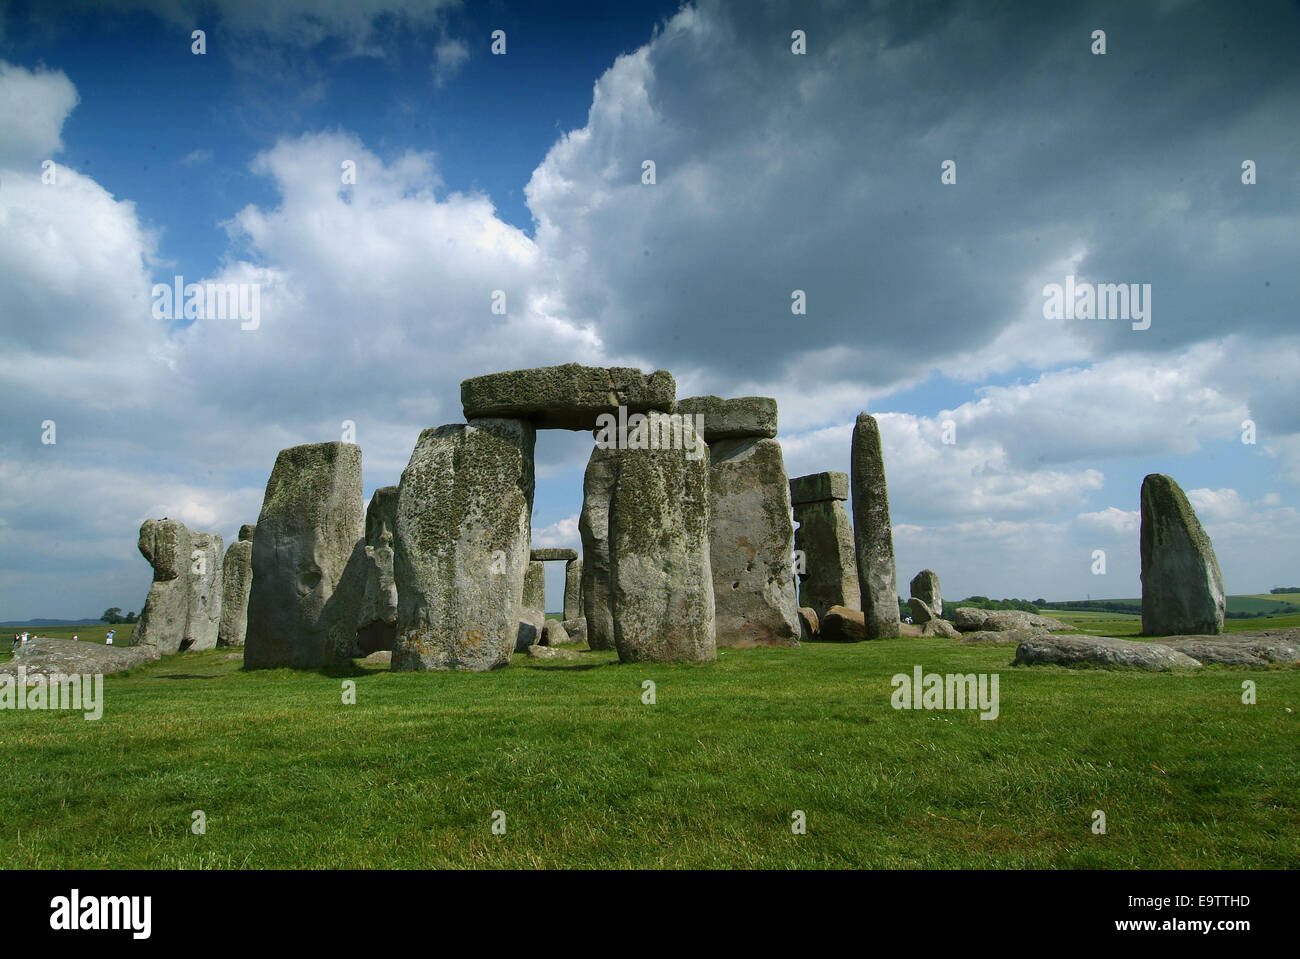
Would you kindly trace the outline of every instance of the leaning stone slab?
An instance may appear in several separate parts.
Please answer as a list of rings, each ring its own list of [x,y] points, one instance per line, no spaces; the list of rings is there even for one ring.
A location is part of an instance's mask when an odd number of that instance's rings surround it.
[[[857,419],[852,438],[851,473],[855,544],[861,599],[869,638],[899,637],[900,620],[891,522],[879,426],[873,416],[861,412]]]
[[[774,438],[777,434],[777,403],[774,398],[753,396],[727,399],[710,395],[678,399],[674,412],[684,415],[703,416],[703,437],[710,446],[716,441],[749,438]]]
[[[1204,663],[1240,666],[1293,665],[1300,664],[1300,628],[1284,628],[1236,632],[1219,636],[1169,636],[1162,639],[1163,643]]]
[[[722,439],[710,445],[709,491],[709,528],[717,643],[719,647],[797,646],[800,632],[793,560],[794,530],[790,517],[789,487],[780,444],[774,439]]]
[[[861,611],[835,605],[820,620],[820,639],[831,642],[859,642],[868,639],[864,615]]]
[[[568,562],[578,560],[579,556],[578,551],[568,548],[536,548],[531,550],[530,560],[539,562],[558,561]]]
[[[365,534],[365,583],[358,621],[357,640],[358,653],[364,655],[383,650],[391,651],[395,640],[398,599],[393,567],[394,559],[393,549],[397,486],[387,486],[375,490],[366,511]]]
[[[1221,574],[1212,545],[1182,489],[1171,477],[1161,474],[1151,474],[1145,477],[1141,489],[1141,529],[1142,630],[1144,635],[1200,634],[1218,634],[1223,632],[1226,599]]]
[[[582,560],[575,558],[566,562],[565,573],[565,581],[563,601],[563,614],[566,621],[580,618],[583,614],[581,591],[582,579]]]
[[[588,367],[576,364],[502,372],[467,379],[461,383],[461,398],[466,418],[515,418],[527,420],[537,429],[595,430],[600,413],[617,413],[621,405],[629,414],[673,410],[676,394],[675,379],[666,371],[660,370],[647,375],[636,369]]]
[[[14,652],[12,660],[0,666],[0,675],[19,676],[18,670],[21,666],[29,680],[36,675],[47,676],[53,673],[65,675],[89,675],[118,673],[158,660],[161,654],[155,645],[109,646],[95,643],[44,637],[31,637],[27,644]]]
[[[227,547],[222,566],[222,591],[221,612],[218,639],[218,646],[243,646],[246,637],[247,625],[247,606],[252,577],[252,541],[241,539]]]
[[[521,607],[514,652],[524,652],[531,645],[544,643],[544,628],[547,621],[543,610],[537,608]]]
[[[524,580],[529,560],[529,526],[534,488],[533,454],[536,434],[531,424],[515,419],[486,419],[424,430],[399,483],[394,542],[394,568],[399,601],[393,670],[485,670],[508,665],[519,637]]]
[[[810,641],[819,637],[820,623],[817,612],[810,607],[799,607],[798,611],[800,620],[800,642]]]
[[[544,624],[540,643],[544,646],[556,646],[569,644],[571,640],[561,621],[547,619]]]
[[[542,561],[534,559],[529,562],[524,581],[522,602],[525,607],[545,610],[546,606],[545,597],[545,566]]]
[[[909,599],[908,603],[912,618],[913,623],[917,625],[923,625],[930,622],[936,618],[935,615],[926,602],[915,596]]]
[[[1091,666],[1159,671],[1186,668],[1199,668],[1202,664],[1197,660],[1164,644],[1093,636],[1068,636],[1043,634],[1024,641],[1017,647],[1013,665],[1058,665],[1070,667]]]
[[[942,599],[939,578],[934,571],[927,569],[918,573],[910,582],[910,596],[922,600],[935,617],[941,617],[943,610]]]
[[[820,472],[790,479],[791,502],[793,506],[831,500],[845,501],[849,499],[849,474],[838,472]]]
[[[569,642],[577,644],[587,643],[587,627],[585,617],[580,617],[573,619],[566,619],[561,623],[567,636],[569,637]]]
[[[949,622],[940,618],[935,618],[921,626],[923,637],[937,637],[953,639],[959,639],[961,635]]]
[[[852,528],[842,501],[831,500],[805,503],[794,506],[794,520],[798,525],[795,532],[795,551],[802,556],[802,568],[796,567],[799,583],[799,604],[815,610],[819,617],[824,617],[831,607],[842,606],[849,608],[860,608],[860,593]]]
[[[247,669],[278,667],[311,668],[351,662],[364,583],[364,516],[362,500],[361,449],[353,444],[334,442],[296,446],[281,451],[269,478],[253,542],[253,576],[249,599],[245,663]]]
[[[189,530],[181,521],[148,519],[141,526],[138,542],[140,553],[154,566],[154,576],[140,621],[132,636],[132,645],[154,645],[163,656],[188,649],[201,650],[214,648],[218,641],[222,595],[222,540],[220,536]]]
[[[587,623],[587,641],[592,650],[615,650],[609,541],[609,511],[616,475],[615,451],[594,446],[584,475],[583,502],[579,522],[584,557],[581,578],[581,595],[583,615]]]
[[[702,662],[716,659],[715,608],[709,541],[709,460],[687,454],[704,446],[689,421],[682,424],[683,448],[614,450],[615,479],[608,514],[611,598],[616,648],[622,662]],[[650,430],[662,429],[658,421],[667,415],[651,411],[647,419]]]

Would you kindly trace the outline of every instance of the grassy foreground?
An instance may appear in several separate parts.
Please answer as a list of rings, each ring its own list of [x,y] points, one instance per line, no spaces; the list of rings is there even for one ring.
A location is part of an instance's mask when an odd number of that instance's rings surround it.
[[[80,713],[0,711],[0,863],[7,867],[652,867],[869,867],[1296,868],[1300,861],[1300,670],[1234,670],[1216,667],[1179,675],[1011,666],[1012,648],[965,648],[945,639],[906,639],[846,645],[809,644],[800,649],[727,651],[709,666],[619,665],[613,653],[585,653],[578,664],[516,658],[509,668],[486,674],[401,674],[358,668],[347,674],[242,671],[227,649],[185,654],[106,680],[104,716],[88,723]],[[983,722],[974,711],[894,711],[889,678],[916,665],[929,672],[998,673],[1001,716]],[[1257,682],[1258,705],[1242,705],[1242,679]],[[807,813],[807,835],[791,833],[794,810]],[[342,704],[343,681],[356,683],[356,705]],[[1091,832],[1097,808],[1107,814],[1106,835]],[[195,809],[206,815],[206,835],[190,831]],[[647,678],[656,684],[656,704],[641,702]],[[505,835],[491,832],[495,810],[505,812]]]

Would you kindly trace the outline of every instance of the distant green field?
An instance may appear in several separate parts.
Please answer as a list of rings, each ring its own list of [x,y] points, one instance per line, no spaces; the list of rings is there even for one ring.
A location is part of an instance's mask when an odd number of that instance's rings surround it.
[[[1227,614],[1262,613],[1267,617],[1300,613],[1300,594],[1278,595],[1254,594],[1227,596],[1226,609]],[[1095,601],[1111,604],[1122,604],[1132,608],[1133,612],[1140,615],[1141,609],[1141,598],[1107,599]],[[1097,612],[1109,616],[1123,616],[1117,611],[1071,610],[1079,612]]]
[[[1136,637],[1141,635],[1141,615],[1128,615],[1120,613],[1043,608],[1042,613],[1076,626],[1082,631],[1090,634],[1117,637]],[[1300,613],[1255,618],[1225,619],[1225,632],[1229,633],[1268,628],[1300,627]]]

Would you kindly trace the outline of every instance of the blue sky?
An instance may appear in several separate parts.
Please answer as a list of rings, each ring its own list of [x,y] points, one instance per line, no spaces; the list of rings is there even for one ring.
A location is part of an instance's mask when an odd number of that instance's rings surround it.
[[[1028,14],[976,5],[700,3],[559,4],[357,3],[131,0],[117,4],[0,4],[0,469],[0,620],[93,615],[110,605],[139,610],[151,575],[134,542],[141,520],[164,513],[230,538],[256,515],[275,452],[287,445],[339,438],[342,420],[355,421],[369,491],[396,482],[421,428],[460,420],[458,382],[481,372],[571,361],[671,369],[683,395],[775,395],[789,473],[848,468],[850,425],[860,409],[882,420],[901,585],[923,566],[939,570],[948,595],[1137,596],[1137,498],[1142,475],[1167,471],[1188,491],[1215,543],[1230,592],[1251,592],[1300,581],[1300,316],[1300,124],[1300,16],[1294,3],[1260,4],[1247,19],[1212,3],[1080,4]],[[534,542],[573,547],[589,437],[540,434]],[[149,288],[175,277],[261,285],[263,326],[152,318]],[[1095,283],[1151,283],[1154,322],[1140,333],[1121,320],[1045,320],[1040,289],[1070,273]],[[489,312],[492,290],[508,291],[508,316]],[[808,293],[808,316],[790,314],[793,289]],[[1108,550],[1106,578],[1090,573],[1095,548]],[[357,163],[357,185],[340,184],[342,161]],[[1090,52],[1095,28],[1107,29],[1107,54]],[[507,55],[489,53],[495,29],[506,30]],[[206,30],[207,54],[191,53],[193,28]],[[793,29],[806,31],[808,53],[791,53]],[[957,184],[941,183],[942,161],[956,160]],[[640,183],[643,160],[657,162],[657,183]],[[1257,183],[1241,183],[1242,160],[1257,163]],[[46,419],[57,422],[57,444],[40,442]],[[1245,419],[1257,424],[1256,444],[1240,442]],[[41,182],[43,161],[57,163],[57,183]],[[958,441],[939,440],[950,419]]]

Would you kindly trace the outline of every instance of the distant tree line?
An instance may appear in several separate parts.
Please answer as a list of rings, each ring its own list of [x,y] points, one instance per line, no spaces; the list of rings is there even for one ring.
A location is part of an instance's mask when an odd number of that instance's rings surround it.
[[[1300,587],[1281,587],[1279,588],[1273,588],[1268,591],[1272,594],[1277,594],[1300,593]]]
[[[101,616],[100,620],[111,625],[122,624],[133,624],[138,621],[138,617],[135,611],[128,612],[124,617],[120,608],[116,607],[108,608]]]
[[[1042,599],[1031,601],[1023,599],[1007,598],[996,600],[984,596],[974,595],[961,600],[953,601],[944,600],[944,612],[961,607],[971,607],[989,610],[1017,610],[1034,613],[1038,612],[1041,606],[1046,606],[1046,601]]]
[[[1052,609],[1071,609],[1087,611],[1123,613],[1132,614],[1140,611],[1140,600],[1089,600],[1079,601],[1062,601],[1049,604]]]

